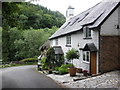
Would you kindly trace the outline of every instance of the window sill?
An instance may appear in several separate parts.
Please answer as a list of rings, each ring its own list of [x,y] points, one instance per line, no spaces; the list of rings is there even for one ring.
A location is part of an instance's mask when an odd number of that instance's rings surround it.
[[[83,61],[83,63],[90,64],[90,62],[88,61]]]
[[[86,38],[82,38],[85,39],[93,39],[90,37],[84,37]]]
[[[66,45],[66,47],[71,47],[71,45]]]

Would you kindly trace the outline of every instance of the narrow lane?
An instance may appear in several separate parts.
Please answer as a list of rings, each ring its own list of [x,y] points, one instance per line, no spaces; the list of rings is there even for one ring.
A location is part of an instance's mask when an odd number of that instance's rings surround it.
[[[33,69],[37,66],[31,65],[29,66],[21,66],[8,68],[2,69],[1,68],[2,72],[2,88],[62,88],[57,84],[53,81],[53,80],[48,77],[44,75],[39,73],[40,72],[38,72]]]

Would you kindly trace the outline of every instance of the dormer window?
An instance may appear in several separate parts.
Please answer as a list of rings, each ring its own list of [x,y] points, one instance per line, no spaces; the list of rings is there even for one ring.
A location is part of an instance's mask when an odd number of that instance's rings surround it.
[[[86,25],[83,29],[84,37],[85,38],[91,38],[91,31]]]

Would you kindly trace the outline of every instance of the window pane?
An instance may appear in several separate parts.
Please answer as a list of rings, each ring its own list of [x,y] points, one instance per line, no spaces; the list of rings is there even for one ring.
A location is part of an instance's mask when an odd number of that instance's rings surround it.
[[[85,62],[85,52],[83,52],[83,59]]]
[[[84,36],[85,38],[90,37],[91,37],[91,30],[87,27],[85,26],[83,29]]]
[[[66,44],[71,44],[71,36],[67,36],[66,39]]]
[[[86,52],[86,61],[89,61],[90,57],[89,52]]]
[[[69,44],[71,44],[71,36],[69,36]]]
[[[91,37],[91,30],[89,28],[88,33],[88,37]]]
[[[58,45],[58,39],[56,39],[55,42],[56,45]]]
[[[83,28],[84,37],[86,37],[86,27]]]

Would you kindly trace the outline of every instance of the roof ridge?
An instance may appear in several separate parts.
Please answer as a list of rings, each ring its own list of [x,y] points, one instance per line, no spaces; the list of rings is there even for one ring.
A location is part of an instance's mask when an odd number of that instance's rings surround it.
[[[79,16],[79,15],[88,11],[91,9],[92,9],[101,3],[100,1],[99,3],[98,3],[84,11],[80,12],[80,13],[73,17],[72,18]]]
[[[81,30],[83,26],[87,24],[88,25],[89,25],[93,28],[98,27],[101,23],[102,22],[107,18],[105,17],[108,17],[113,10],[116,10],[116,7],[119,5],[120,1],[120,0],[116,0],[118,1],[116,2],[107,3],[107,1],[111,1],[113,0],[104,0],[98,3],[92,7],[84,11],[70,19],[63,24],[59,29],[60,30],[58,30],[48,39],[51,39],[61,36],[65,35],[69,33],[75,32]],[[77,21],[81,20],[80,21],[80,22]],[[70,23],[69,24],[69,25],[66,24]],[[106,1],[106,3],[104,2]],[[80,19],[77,19],[78,18]],[[63,28],[64,27],[66,28]]]

